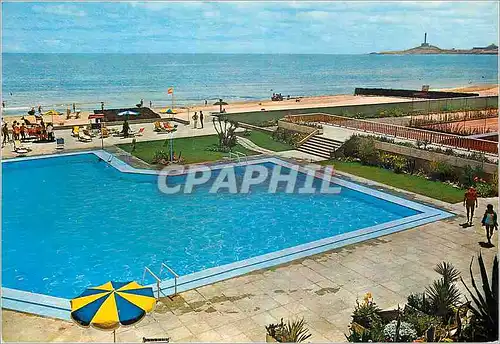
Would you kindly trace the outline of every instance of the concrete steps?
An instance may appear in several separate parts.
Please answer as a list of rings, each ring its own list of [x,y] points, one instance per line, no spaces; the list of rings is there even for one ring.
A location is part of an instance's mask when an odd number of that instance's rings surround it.
[[[340,147],[343,143],[340,141],[330,139],[319,135],[315,135],[310,138],[296,150],[310,154],[321,157],[325,159],[329,159],[332,153]]]

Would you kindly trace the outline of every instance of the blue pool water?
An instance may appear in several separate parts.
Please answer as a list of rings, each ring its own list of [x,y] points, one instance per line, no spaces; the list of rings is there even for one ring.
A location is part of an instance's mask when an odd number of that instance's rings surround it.
[[[92,154],[3,163],[2,222],[2,283],[4,287],[61,297],[72,298],[90,285],[97,285],[110,280],[141,280],[145,265],[158,272],[161,262],[167,262],[178,274],[183,275],[253,257],[336,235],[417,214],[414,210],[343,187],[340,194],[317,194],[313,195],[277,193],[267,194],[267,185],[252,188],[250,194],[208,193],[206,187],[197,188],[193,194],[166,195],[158,192],[156,176],[121,173]],[[272,163],[266,163],[266,167],[273,167]]]

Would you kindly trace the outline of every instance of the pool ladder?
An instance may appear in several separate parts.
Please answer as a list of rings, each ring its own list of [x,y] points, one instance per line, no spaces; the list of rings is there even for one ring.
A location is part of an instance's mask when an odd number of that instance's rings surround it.
[[[237,151],[233,152],[230,151],[229,154],[229,158],[236,158],[238,162],[241,162],[241,158],[245,157],[245,161],[248,161],[248,158],[246,154]]]
[[[145,267],[143,273],[142,284],[144,284],[146,273],[148,273],[156,280],[157,288],[157,301],[160,297],[160,284],[162,280],[147,267]],[[172,269],[167,265],[165,263],[161,263],[161,266],[159,275],[161,276],[164,268],[174,276],[174,296],[177,295],[177,281],[179,277],[179,275]]]

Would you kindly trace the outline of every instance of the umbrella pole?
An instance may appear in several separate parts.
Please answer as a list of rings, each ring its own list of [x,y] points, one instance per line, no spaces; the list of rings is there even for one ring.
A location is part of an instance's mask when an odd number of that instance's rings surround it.
[[[116,342],[116,330],[113,330],[113,342]]]

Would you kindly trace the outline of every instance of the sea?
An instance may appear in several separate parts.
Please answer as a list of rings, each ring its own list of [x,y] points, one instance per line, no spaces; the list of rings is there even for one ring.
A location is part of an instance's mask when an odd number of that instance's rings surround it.
[[[2,100],[5,104],[4,115],[20,114],[40,104],[45,112],[48,108],[64,111],[73,102],[79,110],[100,109],[100,102],[104,102],[106,108],[133,107],[143,98],[145,106],[163,107],[197,105],[214,102],[221,98],[228,102],[269,99],[273,92],[292,97],[342,94],[353,94],[355,87],[373,87],[419,89],[425,84],[433,88],[442,88],[491,83],[498,83],[498,55],[321,55],[285,54],[56,54],[30,54],[2,53]],[[173,87],[173,96],[166,91]]]

